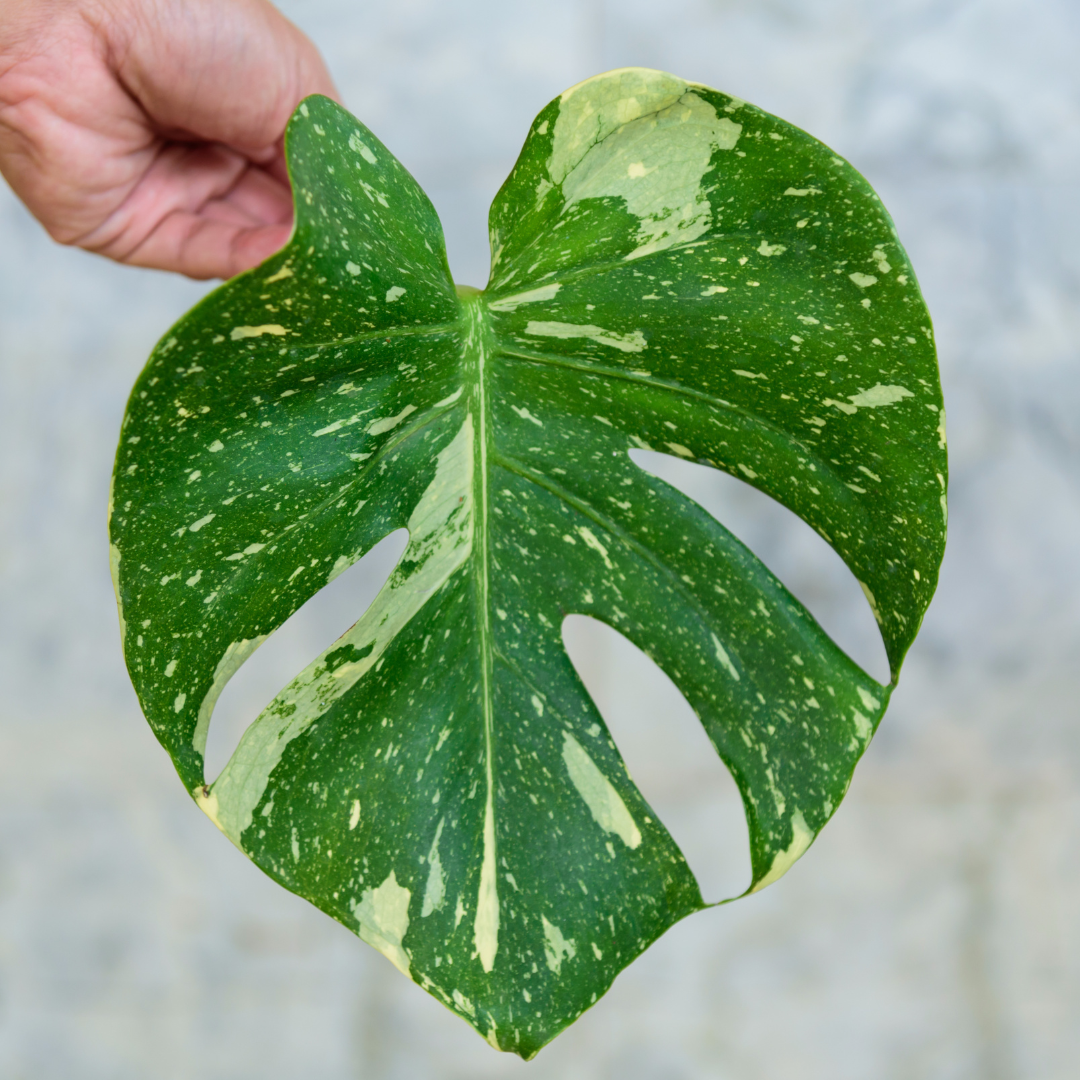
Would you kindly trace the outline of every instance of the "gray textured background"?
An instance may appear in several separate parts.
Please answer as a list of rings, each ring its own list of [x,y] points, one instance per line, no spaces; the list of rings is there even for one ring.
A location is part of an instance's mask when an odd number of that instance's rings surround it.
[[[485,209],[513,161],[533,114],[566,86],[606,68],[634,64],[663,68],[741,96],[806,128],[853,161],[882,193],[920,276],[937,328],[951,439],[951,531],[940,587],[883,727],[860,767],[845,805],[806,858],[765,894],[684,921],[619,978],[611,993],[530,1065],[499,1055],[367,946],[248,865],[189,801],[140,714],[123,667],[108,570],[104,512],[115,440],[127,391],[155,340],[206,288],[54,247],[6,189],[0,190],[0,1076],[14,1080],[456,1078],[534,1077],[753,1080],[1074,1080],[1080,1055],[1080,588],[1080,434],[1079,9],[1074,0],[590,0],[359,3],[346,0],[290,0],[281,6],[321,45],[349,105],[413,171],[441,211],[456,279],[481,286],[486,277]],[[715,899],[741,889],[748,877],[746,839],[732,785],[671,685],[613,634],[575,619],[566,636],[636,775]],[[688,466],[675,478],[741,535],[873,672],[882,672],[882,649],[854,580],[798,521],[736,482]],[[298,668],[353,621],[400,549],[394,537],[268,643],[225,695],[209,748],[219,766],[243,723]]]

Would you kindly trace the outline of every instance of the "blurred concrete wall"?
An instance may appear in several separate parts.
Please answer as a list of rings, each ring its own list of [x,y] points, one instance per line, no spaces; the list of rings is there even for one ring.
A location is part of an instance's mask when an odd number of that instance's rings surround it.
[[[140,714],[121,661],[104,532],[108,476],[126,393],[155,340],[206,288],[54,247],[7,191],[0,191],[0,1076],[14,1080],[233,1080],[546,1077],[669,1080],[1074,1080],[1080,1055],[1080,469],[1080,71],[1075,62],[1080,10],[1073,0],[652,0],[502,0],[290,1],[281,5],[322,46],[347,101],[417,176],[442,213],[456,279],[479,285],[486,279],[485,209],[512,163],[533,114],[560,90],[599,70],[636,63],[666,69],[739,95],[806,128],[850,159],[878,188],[911,254],[936,321],[952,443],[951,537],[939,591],[888,715],[840,812],[802,863],[764,894],[687,919],[620,977],[611,993],[529,1066],[495,1052],[375,952],[247,864],[189,801]],[[638,778],[715,899],[742,889],[748,875],[745,832],[730,783],[671,685],[616,636],[575,620],[566,635]],[[736,483],[691,469],[675,478],[746,539],[869,669],[880,671],[881,646],[850,578],[786,513]],[[264,648],[224,697],[210,748],[220,765],[243,723],[296,670],[355,619],[395,556],[394,537]]]

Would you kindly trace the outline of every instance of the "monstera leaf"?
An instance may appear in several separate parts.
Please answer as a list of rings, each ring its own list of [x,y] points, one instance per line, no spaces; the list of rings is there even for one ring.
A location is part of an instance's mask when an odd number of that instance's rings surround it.
[[[734,98],[659,72],[631,68],[588,79],[543,109],[491,211],[492,277],[484,292],[452,283],[437,214],[412,178],[365,126],[326,98],[306,99],[286,135],[298,220],[289,246],[265,264],[216,290],[179,322],[156,349],[131,395],[117,460],[110,534],[127,661],[145,713],[190,793],[221,830],[266,873],[353,930],[500,1048],[529,1057],[601,996],[619,971],[677,920],[706,906],[681,852],[637,789],[562,645],[566,615],[584,613],[615,627],[659,663],[686,696],[743,793],[756,890],[779,879],[835,812],[891,694],[852,662],[760,562],[698,505],[635,465],[627,451],[646,447],[724,469],[791,507],[831,544],[864,586],[896,675],[934,589],[945,536],[943,415],[929,317],[888,215],[862,176],[805,132]],[[249,727],[219,778],[207,785],[203,753],[217,695],[247,656],[299,607],[388,533],[405,526],[409,545],[381,594],[347,634],[290,681]]]

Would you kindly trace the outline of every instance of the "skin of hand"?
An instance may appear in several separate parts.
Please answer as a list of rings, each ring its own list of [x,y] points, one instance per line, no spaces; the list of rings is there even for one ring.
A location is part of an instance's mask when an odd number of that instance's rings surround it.
[[[316,47],[266,0],[0,0],[0,173],[54,239],[133,265],[176,271],[196,279],[227,278],[254,266],[283,246],[291,232],[292,202],[283,153],[283,131],[296,104],[311,92],[339,98]]]

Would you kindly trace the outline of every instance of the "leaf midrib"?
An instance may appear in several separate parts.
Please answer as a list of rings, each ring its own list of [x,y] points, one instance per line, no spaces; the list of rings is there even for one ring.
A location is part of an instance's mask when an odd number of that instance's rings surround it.
[[[494,822],[494,714],[492,696],[493,655],[489,590],[488,511],[488,418],[486,360],[493,339],[480,292],[461,296],[459,300],[467,327],[462,346],[463,374],[476,380],[468,399],[475,404],[478,425],[473,450],[473,536],[479,547],[479,557],[472,560],[473,566],[480,652],[486,792],[483,833],[483,854],[474,927],[474,941],[485,972],[491,972],[498,948],[499,914],[496,832]]]

